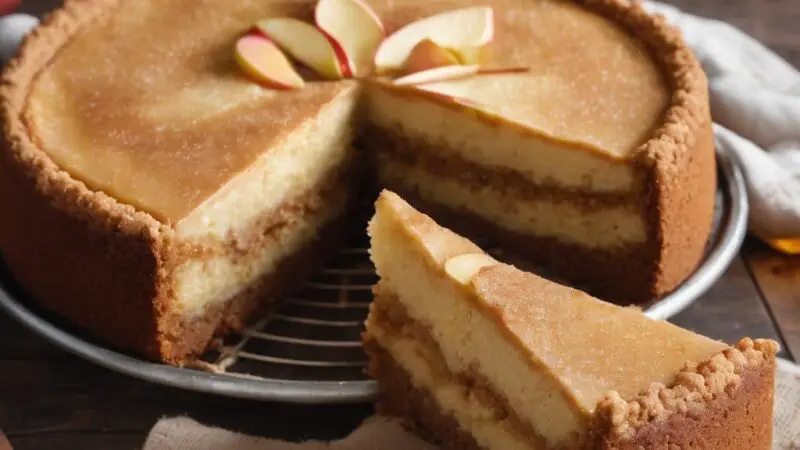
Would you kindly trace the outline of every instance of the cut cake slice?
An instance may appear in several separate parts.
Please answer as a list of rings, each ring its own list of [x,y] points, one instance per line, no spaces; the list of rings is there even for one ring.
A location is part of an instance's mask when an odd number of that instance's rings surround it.
[[[686,449],[693,448],[770,449],[775,354],[779,348],[774,341],[744,339],[732,347],[661,321],[650,320],[637,309],[616,306],[494,260],[473,243],[440,226],[393,193],[383,191],[376,204],[376,213],[368,228],[372,241],[371,255],[380,278],[364,335],[364,344],[370,358],[369,372],[380,384],[379,412],[404,418],[408,425],[438,444],[451,449],[640,449]]]

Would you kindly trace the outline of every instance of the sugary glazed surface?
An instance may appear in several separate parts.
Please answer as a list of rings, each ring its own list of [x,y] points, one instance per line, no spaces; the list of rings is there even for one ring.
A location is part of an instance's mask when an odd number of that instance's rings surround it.
[[[100,18],[70,41],[40,74],[32,87],[24,117],[37,143],[62,167],[93,189],[101,190],[170,224],[179,221],[286,135],[356,84],[350,81],[309,83],[305,89],[289,92],[262,88],[244,78],[232,59],[232,42],[256,20],[271,16],[293,16],[310,19],[314,0],[208,0],[132,1],[94,0],[86,4],[114,12],[94,14]],[[646,51],[617,26],[572,3],[549,0],[503,0],[413,1],[369,0],[390,32],[409,22],[439,12],[468,6],[491,4],[495,12],[495,33],[491,61],[499,65],[529,65],[529,74],[494,76],[457,86],[465,96],[472,96],[514,121],[527,124],[561,140],[577,142],[615,158],[629,157],[660,121],[668,102],[668,88]]]

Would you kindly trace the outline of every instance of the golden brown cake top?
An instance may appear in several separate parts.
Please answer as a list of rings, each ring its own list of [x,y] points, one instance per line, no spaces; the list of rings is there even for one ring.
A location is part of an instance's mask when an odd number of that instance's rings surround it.
[[[25,117],[36,142],[61,166],[92,189],[101,190],[168,223],[179,221],[282,138],[354,85],[350,82],[314,82],[297,91],[279,91],[261,87],[247,80],[233,62],[232,44],[255,20],[275,16],[311,17],[314,0],[207,0],[133,1],[93,0],[69,5],[60,20],[70,38],[32,84]],[[551,0],[493,0],[409,1],[369,0],[390,32],[418,18],[471,5],[491,5],[494,9],[495,37],[491,47],[492,63],[530,65],[528,74],[486,76],[467,81],[469,94],[514,121],[524,123],[562,140],[576,141],[616,157],[629,156],[661,120],[669,97],[665,81],[644,47],[615,24],[571,2]]]
[[[667,322],[647,319],[639,309],[622,307],[603,302],[577,290],[557,284],[507,265],[499,264],[483,270],[472,279],[472,285],[481,304],[509,333],[513,341],[540,362],[569,388],[578,404],[590,411],[607,392],[616,391],[623,398],[631,398],[655,383],[669,384],[687,362],[700,362],[729,347],[725,344],[680,328]]]

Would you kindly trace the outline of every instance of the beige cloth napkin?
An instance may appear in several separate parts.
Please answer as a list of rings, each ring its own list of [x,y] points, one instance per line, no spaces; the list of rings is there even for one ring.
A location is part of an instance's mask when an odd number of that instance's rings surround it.
[[[152,430],[143,450],[436,450],[433,446],[420,440],[406,431],[394,420],[378,417],[374,417],[367,420],[349,436],[339,441],[327,442],[312,441],[303,443],[290,443],[272,439],[251,437],[216,428],[206,427],[186,417],[161,419]],[[800,450],[800,366],[780,359],[776,379],[774,429],[774,441],[773,450]]]
[[[687,43],[693,48],[709,79],[709,92],[717,144],[734,154],[741,164],[748,187],[748,197],[750,205],[750,231],[764,240],[800,238],[800,71],[758,41],[729,24],[688,14],[673,7],[655,2],[647,2],[647,8],[663,15],[672,24],[681,30]]]

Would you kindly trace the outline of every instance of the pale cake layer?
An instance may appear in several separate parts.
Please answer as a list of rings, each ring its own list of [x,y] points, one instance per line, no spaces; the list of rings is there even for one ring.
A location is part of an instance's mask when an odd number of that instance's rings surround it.
[[[634,166],[623,160],[613,160],[605,154],[585,151],[581,148],[538,136],[518,127],[502,126],[502,120],[495,119],[475,120],[480,116],[467,107],[453,104],[438,97],[432,97],[418,90],[385,86],[377,83],[368,88],[368,120],[376,126],[391,130],[399,130],[411,139],[430,143],[432,148],[446,149],[463,159],[488,168],[505,169],[512,168],[534,184],[548,184],[567,189],[603,192],[629,193],[637,188],[637,176]]]
[[[213,299],[205,304],[183,305],[174,300],[170,302],[170,307],[158,320],[159,335],[158,340],[160,359],[173,364],[184,364],[190,362],[210,346],[215,345],[214,337],[220,337],[232,331],[240,331],[251,322],[264,317],[267,312],[272,310],[283,295],[291,293],[302,287],[314,270],[333,250],[346,222],[341,210],[337,216],[317,226],[314,232],[315,236],[307,240],[292,253],[277,260],[269,261],[269,270],[253,280],[241,279],[241,283],[249,283],[236,290],[234,294]],[[299,239],[291,237],[292,233],[302,240],[304,231],[295,227],[273,230],[274,237],[262,229],[257,231],[267,233],[267,237],[253,244],[247,254],[238,256],[244,259],[239,263],[259,271],[258,262],[264,259],[265,251],[275,251],[275,242],[279,239],[290,243]],[[317,222],[320,214],[311,214],[310,221]],[[218,250],[227,250],[229,254],[237,253],[229,247]],[[192,305],[197,309],[187,309]]]
[[[252,0],[207,2],[200,5],[191,0],[143,1],[93,0],[99,19],[75,34],[43,70],[31,87],[25,119],[37,142],[58,165],[95,190],[101,190],[168,223],[178,223],[253,164],[272,164],[259,158],[280,148],[295,131],[307,132],[303,126],[344,92],[356,89],[355,82],[309,83],[303,90],[285,91],[263,88],[246,79],[233,61],[232,43],[258,19],[283,15],[308,19],[313,11],[314,0],[285,2]],[[562,143],[555,146],[566,155],[553,164],[543,164],[538,156],[555,145],[532,147],[510,138],[493,143],[489,154],[482,147],[488,140],[458,127],[459,119],[449,121],[441,131],[483,159],[495,153],[506,159],[510,148],[519,148],[514,164],[535,178],[550,177],[574,185],[589,184],[605,190],[625,189],[632,180],[629,167],[600,162],[629,157],[659,123],[668,99],[666,84],[646,49],[618,26],[576,4],[547,0],[493,0],[496,33],[491,46],[492,64],[530,66],[532,72],[501,80],[482,76],[475,86],[458,87],[466,97],[476,96],[475,101],[497,100],[486,106],[507,118],[502,121],[517,124]],[[390,32],[410,22],[436,13],[481,4],[478,0],[397,3],[387,0],[370,1]],[[375,112],[377,122],[402,120],[411,130],[421,130],[409,107],[385,98]],[[190,219],[186,233],[199,224],[215,222],[217,207]],[[419,105],[424,113],[442,114],[425,109],[430,101],[418,96],[410,102]],[[250,206],[236,204],[231,221]],[[526,98],[507,101],[524,91]],[[563,169],[570,160],[578,169]],[[491,91],[490,100],[479,95]],[[394,108],[397,116],[385,117]]]
[[[552,197],[554,201],[568,200],[576,203],[582,201],[585,210],[602,206],[637,205],[642,202],[644,181],[647,176],[644,172],[636,175],[641,179],[637,184],[638,188],[631,191],[597,191],[566,187],[556,184],[553,179],[538,183],[533,182],[514,167],[485,166],[465,158],[460,151],[451,148],[441,141],[431,141],[424,138],[410,136],[402,129],[381,127],[374,124],[367,124],[359,134],[357,146],[371,149],[368,155],[376,157],[381,155],[411,165],[420,165],[430,172],[442,177],[453,177],[465,183],[476,184],[488,184],[509,194],[524,199],[534,199],[546,197]]]
[[[771,448],[771,432],[776,343],[770,341],[743,339],[735,346],[728,348],[697,364],[691,364],[678,374],[670,387],[656,383],[632,400],[626,402],[613,392],[598,405],[591,427],[591,439],[588,444],[566,447],[605,450],[636,450],[656,448],[717,448],[750,450]],[[404,424],[443,448],[463,450],[492,449],[495,442],[500,443],[496,448],[511,448],[508,436],[522,436],[530,449],[554,448],[524,430],[529,429],[482,378],[474,373],[453,375],[445,369],[435,345],[417,329],[407,333],[407,328],[417,326],[405,322],[401,314],[372,307],[364,339],[364,346],[369,356],[368,374],[379,382],[378,413],[402,418]],[[443,391],[440,386],[447,386],[447,391],[460,393],[462,409],[455,415],[449,401],[425,388],[431,384],[437,387],[436,392]],[[493,420],[492,440],[488,444],[477,438],[483,430],[473,427],[473,416],[482,421]],[[419,378],[434,379],[438,382],[422,384]],[[377,301],[388,298],[380,293]],[[393,355],[404,354],[400,361]],[[404,350],[391,352],[387,348]],[[418,371],[425,377],[414,376]],[[429,378],[429,373],[440,374]]]
[[[198,2],[193,0],[133,1],[104,0],[94,2],[97,8],[114,10],[78,33],[57,54],[32,85],[25,117],[39,144],[58,165],[89,186],[146,211],[162,221],[176,223],[271,149],[280,147],[294,131],[316,115],[341,94],[356,87],[353,83],[311,83],[303,90],[285,91],[263,88],[244,77],[232,58],[234,40],[259,19],[272,16],[300,16],[312,12],[313,0],[284,2],[255,0]]]
[[[462,297],[461,289],[442,273],[430,256],[414,242],[413,238],[400,222],[405,220],[430,232],[435,232],[433,223],[425,223],[422,216],[410,217],[409,212],[395,209],[402,200],[384,192],[376,205],[376,215],[368,228],[372,240],[371,255],[380,279],[380,289],[397,294],[410,319],[431,330],[431,336],[440,346],[446,365],[451,372],[458,373],[476,367],[510,404],[522,419],[533,423],[542,418],[535,426],[535,431],[551,443],[581,436],[586,427],[589,413],[570,403],[569,394],[554,377],[539,370],[531,370],[521,351],[505,343],[505,338],[495,322],[474,310]],[[443,259],[460,254],[481,251],[470,242],[453,234],[441,234],[425,242],[447,253]],[[503,361],[502,365],[478,365],[481,360]]]
[[[270,276],[282,262],[318,238],[322,229],[335,219],[343,216],[349,200],[353,194],[342,188],[349,185],[343,182],[342,187],[324,186],[328,190],[307,192],[288,200],[274,215],[254,224],[250,232],[261,236],[257,245],[249,245],[241,249],[235,240],[221,243],[210,249],[210,254],[188,259],[178,265],[173,272],[172,288],[174,299],[173,307],[178,311],[189,315],[201,313],[211,304],[234,296],[260,279]]]
[[[467,214],[472,214],[503,229],[521,235],[555,238],[560,241],[602,251],[624,251],[632,247],[641,247],[647,243],[647,229],[640,203],[609,205],[593,209],[586,206],[591,203],[591,195],[583,199],[555,198],[543,194],[537,198],[525,198],[512,191],[487,183],[479,184],[463,182],[457,175],[445,176],[430,171],[420,165],[409,165],[395,159],[383,152],[375,154],[378,180],[380,185],[406,192],[415,192],[423,201]]]
[[[263,152],[253,163],[175,225],[176,234],[179,239],[209,238],[224,239],[240,234],[241,228],[248,228],[256,218],[279,210],[282,204],[301,193],[313,191],[326,181],[330,184],[332,175],[353,166],[356,159],[356,152],[352,144],[355,124],[353,116],[357,98],[355,90],[341,94],[326,106],[315,116],[310,118],[267,151]],[[346,189],[342,182],[338,189]]]
[[[448,369],[438,343],[432,338],[430,329],[412,320],[394,294],[378,288],[365,325],[364,347],[370,359],[368,370],[370,376],[383,382],[379,358],[388,355],[397,368],[414,380],[414,385],[431,392],[431,387],[445,385],[449,391],[454,391],[463,399],[461,413],[452,415],[471,417],[470,423],[485,422],[480,428],[491,425],[502,430],[505,435],[504,442],[522,441],[536,448],[548,448],[547,442],[534,430],[531,424],[522,420],[510,406],[508,400],[498,393],[497,389],[480,372],[480,367],[474,366],[462,372],[454,373]],[[425,373],[427,379],[434,379],[434,383],[421,383],[416,381],[418,370]],[[456,408],[442,407],[447,414],[452,413]]]
[[[598,401],[610,390],[617,391],[623,398],[632,397],[656,382],[669,383],[688,361],[701,361],[727,347],[723,344],[697,335],[664,322],[651,321],[634,309],[614,307],[575,290],[558,285],[499,263],[480,270],[466,288],[444,272],[443,264],[457,254],[482,253],[471,243],[439,226],[394,195],[384,192],[377,203],[377,214],[369,226],[373,241],[372,256],[381,280],[380,287],[397,293],[410,318],[428,327],[441,349],[449,369],[457,373],[475,365],[522,418],[533,425],[537,433],[553,444],[585,440],[586,423]],[[586,354],[586,348],[602,349],[603,355]],[[481,361],[503,361],[503,365],[480,365]],[[567,330],[557,325],[571,323]]]
[[[392,358],[390,354],[371,339],[366,339],[365,348],[369,356],[368,374],[378,382],[379,389],[376,409],[379,414],[400,419],[404,427],[413,431],[419,436],[438,446],[443,450],[481,450],[474,437],[461,426],[452,414],[446,414],[431,393],[417,386],[409,374]]]
[[[507,418],[498,418],[495,411],[490,406],[486,405],[470,389],[460,384],[457,378],[448,372],[440,369],[441,363],[437,364],[431,360],[439,357],[435,351],[412,339],[393,336],[391,332],[384,331],[378,324],[372,324],[367,339],[373,339],[405,370],[415,387],[430,394],[444,414],[452,416],[464,430],[472,435],[483,449],[531,450],[546,450],[546,446],[536,447],[521,430],[517,429]]]

